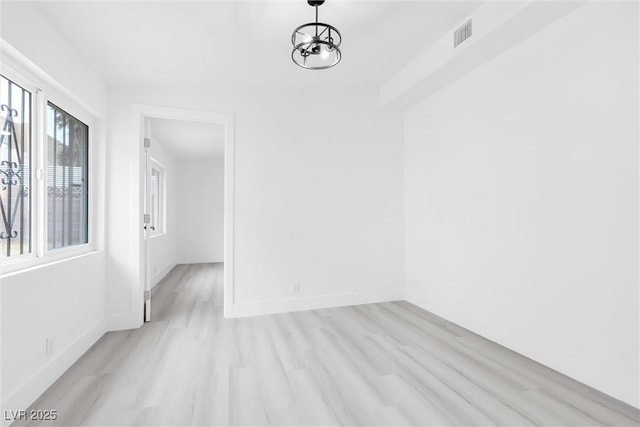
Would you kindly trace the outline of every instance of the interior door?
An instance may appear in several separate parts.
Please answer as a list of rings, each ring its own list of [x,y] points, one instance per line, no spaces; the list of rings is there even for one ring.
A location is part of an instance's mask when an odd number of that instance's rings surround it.
[[[150,238],[153,227],[151,220],[151,177],[152,169],[150,163],[150,157],[151,141],[149,137],[144,137],[144,144],[144,222],[143,226],[144,230],[144,251],[145,255],[144,294],[144,322],[151,322],[151,267]],[[145,125],[145,134],[148,135],[148,127]]]

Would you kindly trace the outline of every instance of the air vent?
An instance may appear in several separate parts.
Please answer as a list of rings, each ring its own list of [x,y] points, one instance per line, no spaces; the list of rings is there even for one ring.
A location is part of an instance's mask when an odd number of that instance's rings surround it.
[[[470,19],[460,27],[454,32],[454,48],[456,47],[466,40],[471,37],[472,33],[472,20]]]

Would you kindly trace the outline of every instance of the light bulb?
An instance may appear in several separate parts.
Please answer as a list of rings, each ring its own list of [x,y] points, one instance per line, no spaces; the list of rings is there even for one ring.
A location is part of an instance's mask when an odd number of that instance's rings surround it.
[[[321,59],[324,60],[328,59],[330,55],[329,51],[327,47],[323,48],[321,53],[320,56]]]
[[[307,34],[304,34],[302,38],[302,42],[306,44],[307,44],[311,43],[313,39],[311,35]]]

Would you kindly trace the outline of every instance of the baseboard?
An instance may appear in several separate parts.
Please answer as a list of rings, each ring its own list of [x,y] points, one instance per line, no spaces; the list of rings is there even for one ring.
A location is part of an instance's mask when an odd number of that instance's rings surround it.
[[[8,394],[1,404],[1,413],[5,415],[5,411],[10,411],[25,410],[45,391],[74,363],[96,342],[106,333],[105,321],[101,320],[91,327],[75,341],[44,365],[33,375],[14,390]],[[12,423],[10,420],[5,420],[3,415],[2,420],[2,426]]]
[[[214,263],[221,263],[224,261],[221,259],[217,260],[219,259],[208,257],[183,257],[178,259],[178,264],[191,264]]]
[[[128,314],[124,314],[120,315],[113,315],[107,316],[106,323],[106,331],[114,331],[134,329],[139,328],[143,324],[142,319],[142,314],[139,316],[132,316]]]
[[[549,355],[544,347],[541,349],[539,344],[540,340],[532,340],[527,336],[522,335],[519,331],[508,328],[509,323],[501,324],[485,319],[467,312],[462,315],[457,315],[453,312],[444,310],[440,307],[435,307],[426,303],[423,299],[417,298],[411,295],[407,295],[406,301],[421,309],[468,330],[481,337],[557,372],[598,391],[625,404],[638,408],[638,402],[632,397],[611,388],[604,384],[595,383],[581,372],[568,368],[566,364],[559,361],[574,360],[576,353],[571,353],[563,349],[555,348],[556,355]],[[561,358],[557,358],[557,354],[562,354]]]
[[[155,287],[161,280],[165,278],[168,273],[178,264],[176,263],[171,263],[159,272],[155,274],[152,278],[151,283],[151,288]]]
[[[281,313],[346,306],[374,303],[396,301],[404,299],[404,292],[403,288],[396,288],[380,290],[324,295],[251,302],[237,302],[233,304],[230,311],[225,317],[236,318]]]

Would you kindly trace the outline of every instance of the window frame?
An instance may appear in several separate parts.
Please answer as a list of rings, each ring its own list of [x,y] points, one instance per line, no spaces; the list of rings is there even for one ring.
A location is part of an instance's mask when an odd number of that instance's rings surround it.
[[[37,105],[39,89],[33,82],[10,69],[3,67],[0,68],[0,74],[20,86],[25,90],[31,93],[31,113],[30,122],[31,126],[30,133],[31,143],[30,150],[31,164],[29,165],[30,173],[30,182],[29,191],[31,195],[30,217],[31,225],[30,227],[31,239],[30,253],[17,255],[7,258],[2,258],[3,271],[7,268],[11,268],[13,265],[31,262],[37,258],[37,245],[35,238],[38,232],[37,211],[37,198],[39,194],[37,176],[37,132],[38,124]]]
[[[32,242],[31,253],[2,259],[0,266],[0,276],[16,273],[36,267],[77,257],[96,251],[96,220],[97,163],[96,153],[98,149],[94,144],[96,118],[76,102],[36,77],[27,69],[18,71],[4,61],[0,61],[0,74],[32,93],[32,133],[31,186],[32,196],[31,207],[32,225],[31,236]],[[47,218],[47,107],[49,102],[62,109],[88,127],[87,150],[87,176],[88,182],[87,193],[87,243],[52,249],[48,249],[47,239],[48,233]]]
[[[156,160],[154,157],[150,156],[149,161],[149,183],[150,187],[153,168],[160,172],[160,178],[159,182],[160,186],[159,191],[159,203],[160,219],[159,230],[157,225],[152,223],[149,225],[155,226],[156,230],[149,230],[149,237],[153,238],[162,236],[166,234],[166,223],[167,225],[166,216],[167,215],[166,208],[166,172],[164,165]],[[149,215],[151,213],[153,206],[149,206]],[[148,195],[151,202],[151,193]],[[150,192],[151,188],[149,188]]]
[[[92,190],[93,180],[91,174],[93,168],[91,164],[92,155],[91,140],[92,129],[89,123],[72,112],[59,106],[53,99],[49,98],[44,100],[44,108],[43,112],[45,120],[43,121],[44,127],[44,144],[43,148],[44,152],[43,163],[44,176],[43,185],[44,213],[44,253],[46,257],[49,254],[59,254],[68,249],[76,248],[80,248],[79,251],[85,251],[87,248],[92,249],[92,225],[93,221],[91,208],[92,204]],[[59,110],[71,116],[83,124],[87,126],[87,178],[88,182],[87,189],[87,242],[79,244],[49,249],[48,246],[48,235],[49,231],[47,213],[47,196],[46,179],[47,181],[46,171],[48,171],[47,142],[48,135],[46,125],[47,109],[50,103]],[[73,254],[78,251],[68,251]]]

